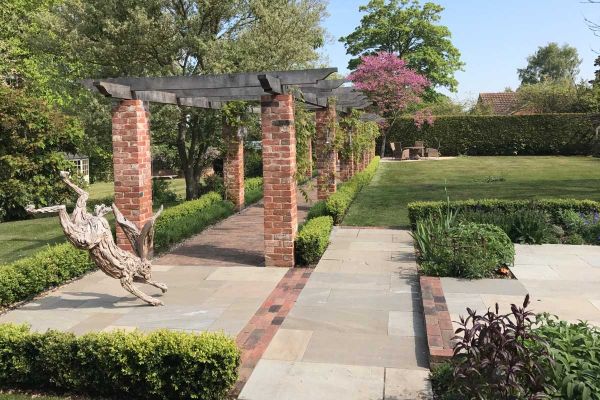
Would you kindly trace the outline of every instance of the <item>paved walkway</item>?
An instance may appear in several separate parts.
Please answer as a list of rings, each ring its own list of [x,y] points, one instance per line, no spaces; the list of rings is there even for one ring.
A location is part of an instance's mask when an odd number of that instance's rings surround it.
[[[427,353],[412,240],[406,231],[374,229],[334,229],[331,244],[306,284],[297,301],[281,325],[243,390],[239,398],[247,400],[278,399],[294,400],[307,399],[392,399],[396,400],[425,398],[429,395]]]
[[[521,304],[526,294],[530,294],[532,310],[536,312],[548,312],[568,321],[586,320],[593,324],[600,326],[600,246],[549,245],[515,245],[516,254],[515,265],[511,269],[517,280],[486,279],[473,281],[460,280],[451,278],[442,278],[442,284],[452,321],[458,320],[460,315],[466,315],[466,306],[481,312],[494,307],[497,302],[502,312],[510,312],[510,304]]]
[[[193,265],[226,266],[264,266],[264,213],[262,201],[245,209],[184,242],[167,254],[152,261],[154,265]],[[299,189],[297,196],[298,206],[298,221],[300,222],[304,220],[311,205]],[[313,203],[316,198],[316,185],[307,189],[307,194]]]

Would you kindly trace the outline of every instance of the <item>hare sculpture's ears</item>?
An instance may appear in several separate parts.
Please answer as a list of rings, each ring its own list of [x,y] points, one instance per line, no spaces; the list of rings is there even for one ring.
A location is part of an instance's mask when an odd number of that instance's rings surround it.
[[[117,222],[124,232],[131,244],[137,256],[144,260],[149,259],[152,255],[154,232],[154,225],[157,218],[159,217],[163,210],[163,205],[151,219],[147,221],[141,231],[139,229],[135,224],[125,218],[117,207],[113,203],[112,208]]]

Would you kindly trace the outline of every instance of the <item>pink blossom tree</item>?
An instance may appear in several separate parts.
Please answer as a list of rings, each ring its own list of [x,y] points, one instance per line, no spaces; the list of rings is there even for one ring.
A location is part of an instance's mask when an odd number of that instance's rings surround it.
[[[373,55],[363,56],[357,69],[350,74],[348,79],[353,82],[355,87],[365,93],[373,102],[378,114],[386,120],[382,130],[382,137],[381,154],[383,155],[385,150],[387,133],[397,118],[405,112],[409,106],[421,102],[421,97],[426,88],[430,87],[430,82],[423,76],[408,67],[406,62],[393,53],[383,51]],[[424,118],[428,122],[433,122],[432,118]],[[414,121],[423,122],[420,117]]]

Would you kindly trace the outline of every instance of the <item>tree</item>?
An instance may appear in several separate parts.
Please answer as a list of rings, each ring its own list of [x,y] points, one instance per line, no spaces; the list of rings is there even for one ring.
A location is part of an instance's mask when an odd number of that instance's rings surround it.
[[[575,84],[569,79],[561,80],[547,80],[534,84],[522,85],[517,92],[518,105],[520,109],[537,113],[563,113],[586,112],[598,112],[598,90],[585,83]]]
[[[410,105],[421,101],[421,97],[430,84],[426,78],[408,67],[406,62],[393,53],[381,52],[374,55],[363,56],[356,70],[349,75],[349,79],[353,82],[356,88],[364,92],[373,102],[378,114],[385,118],[387,122],[383,128],[382,136],[381,155],[384,156],[387,132],[394,122]]]
[[[439,24],[440,15],[444,8],[429,1],[421,6],[418,0],[372,0],[365,6],[361,6],[359,10],[366,13],[358,27],[349,35],[340,39],[344,44],[348,54],[356,57],[349,61],[349,68],[353,70],[360,64],[361,57],[365,55],[372,55],[382,51],[395,54],[406,61],[408,67],[414,70],[428,79],[433,87],[446,87],[452,91],[456,90],[458,83],[453,75],[465,65],[460,61],[460,52],[452,43],[450,30],[445,26]]]
[[[76,121],[54,110],[42,101],[33,98],[20,89],[12,89],[0,83],[0,220],[22,218],[26,215],[25,206],[34,203],[44,205],[63,202],[66,194],[65,188],[60,181],[59,172],[73,168],[72,164],[64,158],[64,152],[74,152],[83,135]]]
[[[578,55],[577,49],[568,45],[559,46],[557,43],[552,42],[545,46],[540,46],[536,52],[527,58],[528,64],[525,68],[518,69],[518,74],[522,84],[532,84],[541,82],[547,80],[553,80],[557,81],[567,79],[574,82],[579,71],[579,67],[581,60]]]
[[[68,54],[71,61],[83,66],[77,77],[92,76],[149,76],[166,75],[183,76],[256,70],[302,68],[309,65],[318,59],[317,48],[323,44],[324,31],[320,24],[326,9],[323,0],[113,0],[67,0],[45,17],[47,27],[53,34],[47,38],[40,38],[39,43],[54,54]],[[169,123],[160,122],[164,126],[170,126],[174,135],[161,135],[166,146],[177,149],[181,169],[186,181],[186,199],[197,198],[201,171],[215,159],[214,120],[220,120],[219,111],[194,110],[181,106],[170,115],[176,119]]]

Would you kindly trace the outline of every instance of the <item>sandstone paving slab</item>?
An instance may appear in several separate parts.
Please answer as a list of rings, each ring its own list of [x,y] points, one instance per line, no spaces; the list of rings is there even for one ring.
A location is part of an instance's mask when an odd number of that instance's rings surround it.
[[[577,255],[571,254],[557,254],[543,253],[523,254],[516,252],[514,264],[517,265],[569,265],[575,267],[584,267],[589,266],[582,258]]]
[[[487,306],[482,299],[482,295],[478,294],[468,293],[445,293],[445,297],[448,310],[450,314],[461,315],[467,315],[466,309],[469,308],[477,311],[481,313],[487,311]]]
[[[332,238],[338,239],[345,238],[355,238],[357,237],[360,230],[361,229],[355,228],[345,228],[337,226],[334,226],[334,227],[332,231]]]
[[[244,400],[272,400],[276,399],[295,400],[329,400],[333,399],[356,400],[381,400],[383,396],[384,368],[324,363],[313,363],[271,360],[264,359],[259,362],[250,379],[240,394],[239,399]]]
[[[244,281],[254,281],[271,282],[278,283],[288,270],[284,268],[260,268],[260,269],[244,267],[230,267],[228,268],[221,268],[213,272],[207,276],[206,280]]]
[[[569,284],[561,280],[520,280],[519,282],[524,286],[529,294],[534,297],[597,297],[600,290],[600,286],[599,282],[573,281]]]
[[[416,276],[416,269],[407,269],[397,273],[392,273],[390,277],[390,291],[393,293],[420,293],[420,285],[418,280]]]
[[[452,278],[441,278],[442,286],[445,294],[452,293],[490,294],[513,295],[526,295],[527,291],[521,282],[515,279],[489,279],[471,280]]]
[[[332,289],[326,305],[330,308],[345,308],[355,310],[363,309],[370,310],[382,310],[384,311],[414,309],[420,306],[420,297],[413,291],[400,292],[396,293],[377,290]]]
[[[517,279],[527,279],[550,280],[555,280],[560,278],[558,272],[548,265],[531,264],[531,265],[524,264],[520,264],[517,266],[510,267],[511,272],[514,274]]]
[[[374,333],[386,334],[388,327],[388,312],[366,309],[332,308],[325,306],[308,307],[296,305],[290,312],[283,323],[281,328],[291,329],[321,331],[327,331],[337,333],[345,332]]]
[[[556,272],[558,276],[557,280],[566,281],[573,281],[596,282],[600,283],[600,268],[596,268],[589,266],[582,266],[560,265],[552,265],[551,268]]]
[[[313,332],[306,330],[284,329],[279,329],[277,333],[276,333],[263,356],[264,359],[290,361],[300,361],[304,354]]]
[[[595,321],[600,322],[600,310],[596,307],[588,300],[583,298],[555,297],[537,297],[533,296],[531,299],[531,309],[536,312],[547,312],[551,314],[556,315],[561,319],[572,321],[582,320],[589,321]]]
[[[389,311],[388,335],[393,336],[410,336],[425,337],[424,315],[420,312],[398,311]]]
[[[332,260],[355,261],[365,261],[370,262],[387,261],[391,261],[392,257],[391,252],[379,251],[367,251],[353,250],[341,249],[335,250],[329,249],[325,251],[322,257],[322,260]]]
[[[414,247],[412,245],[408,246],[403,243],[393,242],[383,242],[379,241],[367,242],[355,241],[349,244],[348,249],[355,251],[370,251],[368,252],[377,251],[385,252],[396,251],[414,251]]]
[[[26,324],[30,325],[32,331],[43,332],[50,330],[55,330],[66,331],[90,316],[90,314],[84,313],[63,312],[55,313],[50,313],[46,311],[27,311],[17,309],[0,316],[0,323],[7,323]]]
[[[326,304],[329,298],[332,289],[328,288],[307,288],[305,287],[300,294],[296,302],[297,305],[308,306],[317,306],[321,305]]]
[[[385,368],[385,400],[424,400],[433,398],[433,394],[431,384],[429,380],[429,372],[425,370],[413,370],[407,369]]]
[[[425,338],[421,337],[390,336],[386,334],[374,334],[339,332],[323,331],[318,330],[313,333],[303,357],[301,361],[310,362],[322,362],[351,365],[386,367],[413,369],[425,369],[429,368],[428,359],[429,355]]]
[[[198,306],[176,306],[166,305],[161,307],[150,307],[138,308],[114,321],[111,325],[121,325],[136,326],[143,330],[153,330],[163,328],[172,329],[205,330],[221,316],[225,310],[217,308],[211,308],[209,309]]]
[[[365,274],[357,275],[341,273],[336,273],[320,272],[317,267],[315,272],[312,273],[311,277],[306,286],[306,288],[326,288],[349,289],[387,290],[390,290],[390,276],[383,274]]]
[[[68,331],[73,333],[79,335],[90,332],[96,331],[100,331],[113,323],[122,317],[122,314],[116,313],[104,313],[94,313],[82,321],[68,329]]]
[[[600,268],[600,251],[596,254],[583,254],[578,256],[583,259],[587,264],[594,268]]]
[[[524,303],[525,296],[494,295],[483,294],[481,297],[483,301],[487,308],[494,310],[497,303],[498,304],[499,312],[502,313],[511,313],[511,305],[514,304],[520,307]],[[531,307],[535,308],[535,304],[532,304]]]

